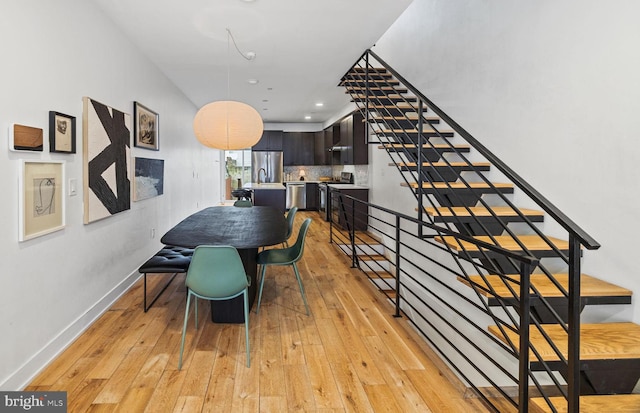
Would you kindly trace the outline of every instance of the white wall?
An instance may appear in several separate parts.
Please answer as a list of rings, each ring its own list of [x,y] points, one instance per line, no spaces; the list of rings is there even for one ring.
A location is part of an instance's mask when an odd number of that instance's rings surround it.
[[[165,231],[192,212],[220,200],[220,152],[204,148],[194,139],[191,124],[197,108],[100,13],[91,2],[80,0],[39,1],[35,0],[4,0],[0,17],[0,30],[2,61],[0,68],[0,188],[4,202],[0,202],[0,248],[2,259],[2,287],[0,293],[0,389],[19,390],[28,380],[136,279],[138,266],[160,247],[159,238]],[[160,152],[132,148],[133,156],[165,159],[165,195],[132,204],[131,210],[88,225],[83,225],[82,182],[82,96],[87,96],[125,112],[132,113],[133,101],[139,101],[160,114]],[[18,174],[20,159],[64,160],[67,179],[76,179],[79,184],[78,196],[66,197],[66,229],[26,242],[18,242]],[[77,117],[77,154],[66,154],[9,152],[7,138],[8,125],[13,122],[43,128],[48,141],[48,113],[51,109]],[[155,238],[151,240],[151,229],[155,229]]]
[[[466,129],[602,244],[600,250],[584,252],[583,267],[585,272],[633,290],[640,295],[640,279],[636,257],[639,224],[640,150],[640,79],[640,27],[637,23],[640,1],[618,0],[616,4],[593,0],[543,0],[532,2],[514,2],[494,0],[416,0],[377,43],[373,50]],[[372,202],[396,202],[401,209],[406,197],[389,197],[390,191],[398,191],[399,179],[385,166],[389,159],[374,154],[372,158]],[[640,323],[640,306],[634,304],[627,306],[591,306],[583,312],[583,320],[632,320]]]

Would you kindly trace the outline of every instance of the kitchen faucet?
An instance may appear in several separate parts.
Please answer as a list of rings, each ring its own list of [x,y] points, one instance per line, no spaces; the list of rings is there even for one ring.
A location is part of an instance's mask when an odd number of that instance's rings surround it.
[[[267,175],[265,168],[261,168],[258,170],[257,179],[257,183],[259,184],[261,183],[260,178],[260,172],[264,172],[265,178],[266,181]]]

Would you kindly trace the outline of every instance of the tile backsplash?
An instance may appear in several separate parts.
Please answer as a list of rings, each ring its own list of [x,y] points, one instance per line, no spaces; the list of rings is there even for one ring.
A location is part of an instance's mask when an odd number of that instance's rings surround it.
[[[301,171],[304,171],[305,181],[319,181],[321,177],[339,177],[341,172],[352,172],[354,177],[354,184],[368,186],[368,165],[355,165],[323,166],[284,166],[284,181],[300,181]]]

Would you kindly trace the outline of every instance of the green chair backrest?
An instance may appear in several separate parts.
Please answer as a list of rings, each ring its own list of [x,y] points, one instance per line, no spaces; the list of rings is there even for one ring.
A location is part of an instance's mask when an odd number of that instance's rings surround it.
[[[291,262],[296,262],[300,260],[303,254],[306,235],[308,231],[309,226],[313,220],[310,218],[306,218],[302,224],[300,228],[296,242],[291,248],[295,251],[295,257]]]
[[[286,218],[288,227],[287,228],[287,233],[286,237],[287,239],[291,236],[293,229],[294,222],[295,216],[298,210],[298,207],[294,206],[288,211]]]
[[[234,206],[239,207],[252,207],[253,205],[251,201],[249,200],[238,200],[234,202]]]
[[[198,246],[194,251],[187,273],[185,282],[187,287],[197,294],[204,297],[217,298],[222,298],[232,296],[244,290],[249,284],[242,261],[238,252],[233,246]]]

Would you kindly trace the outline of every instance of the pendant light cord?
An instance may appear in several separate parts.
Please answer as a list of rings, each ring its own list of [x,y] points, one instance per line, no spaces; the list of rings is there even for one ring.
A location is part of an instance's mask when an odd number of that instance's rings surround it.
[[[231,29],[225,28],[228,33],[228,40],[230,36],[235,48],[241,56],[247,60],[251,61],[251,60],[255,59],[255,54],[246,53],[246,54],[241,51],[238,47],[234,38],[230,30]]]

